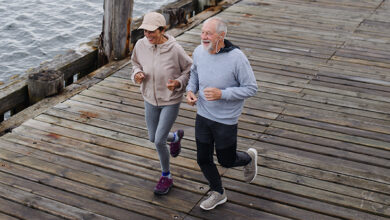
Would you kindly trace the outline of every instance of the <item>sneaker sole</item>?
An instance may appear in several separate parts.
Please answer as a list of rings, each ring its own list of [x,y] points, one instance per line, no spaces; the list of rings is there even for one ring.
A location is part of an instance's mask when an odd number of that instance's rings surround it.
[[[179,139],[181,142],[182,137],[183,139],[184,134],[184,130],[178,130],[179,132],[178,133]]]
[[[258,171],[257,165],[257,161],[258,157],[257,150],[253,148],[251,148],[247,150],[252,152],[256,155],[255,157],[255,161],[254,161],[256,165],[255,168],[255,174],[253,178],[253,179],[248,182],[249,183],[253,182],[253,181],[257,176],[257,169]]]
[[[159,195],[164,195],[168,194],[168,193],[172,187],[171,185],[167,190],[163,192],[155,191],[154,190],[154,194]]]
[[[227,197],[225,197],[225,198],[217,203],[213,206],[209,208],[202,207],[202,205],[200,205],[200,208],[204,210],[211,210],[215,208],[215,207],[224,203],[227,201]]]
[[[181,153],[181,149],[175,154],[171,154],[171,156],[175,158],[176,157]]]

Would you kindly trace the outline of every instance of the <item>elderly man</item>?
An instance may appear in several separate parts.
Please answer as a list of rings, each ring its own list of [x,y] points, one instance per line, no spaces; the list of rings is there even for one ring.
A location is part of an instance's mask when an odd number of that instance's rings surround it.
[[[209,210],[213,209],[218,205],[225,203],[227,199],[224,188],[222,186],[221,178],[216,166],[213,161],[213,154],[215,146],[218,161],[222,166],[227,168],[241,166],[245,166],[244,171],[244,175],[245,181],[249,183],[253,181],[257,174],[257,149],[251,148],[246,152],[237,152],[237,127],[238,119],[242,111],[245,99],[254,95],[257,90],[257,83],[252,69],[247,58],[238,47],[233,45],[230,41],[224,39],[227,32],[227,24],[220,18],[214,17],[205,21],[202,28],[201,39],[201,44],[194,51],[190,79],[186,88],[187,94],[187,103],[192,106],[197,104],[197,112],[195,126],[195,132],[197,148],[197,161],[210,186],[209,197],[200,204],[200,207],[205,210]],[[198,97],[194,94],[198,93]]]

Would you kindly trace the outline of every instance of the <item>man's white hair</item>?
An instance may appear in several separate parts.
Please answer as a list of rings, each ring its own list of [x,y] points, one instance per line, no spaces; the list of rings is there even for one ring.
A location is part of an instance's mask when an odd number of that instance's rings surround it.
[[[222,18],[218,17],[210,17],[212,18],[208,18],[204,23],[205,24],[209,22],[210,21],[214,21],[215,19],[216,23],[216,32],[219,33],[224,32],[225,34],[225,38],[227,34],[227,24]]]

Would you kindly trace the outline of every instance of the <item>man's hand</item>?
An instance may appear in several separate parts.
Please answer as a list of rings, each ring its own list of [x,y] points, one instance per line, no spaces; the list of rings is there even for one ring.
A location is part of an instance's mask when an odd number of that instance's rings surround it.
[[[143,72],[139,72],[135,74],[134,79],[136,83],[141,84],[145,77],[144,73]]]
[[[197,97],[196,96],[192,91],[188,91],[186,97],[187,101],[187,105],[188,103],[189,105],[193,106],[195,105],[197,101]]]
[[[213,101],[218,100],[220,99],[222,95],[222,91],[220,89],[216,88],[212,88],[208,87],[203,90],[204,92],[205,98],[209,101]]]
[[[168,85],[166,85],[168,89],[172,91],[177,88],[179,88],[181,84],[180,83],[178,80],[172,80],[170,79],[167,84]]]

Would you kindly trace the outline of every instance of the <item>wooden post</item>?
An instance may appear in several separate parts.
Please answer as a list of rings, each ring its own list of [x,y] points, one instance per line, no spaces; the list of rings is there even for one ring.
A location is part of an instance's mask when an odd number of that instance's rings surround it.
[[[51,70],[39,70],[39,72],[31,73],[28,77],[27,83],[28,87],[29,101],[31,105],[37,102],[46,97],[52,96],[57,94],[63,91],[64,85],[64,76],[61,71]]]
[[[133,4],[133,0],[104,0],[104,11],[103,26],[100,43],[99,50],[100,59],[99,63],[102,63],[101,58],[107,61],[118,60],[125,58],[129,54],[130,48],[130,38],[132,19]],[[104,57],[102,58],[102,54]]]

